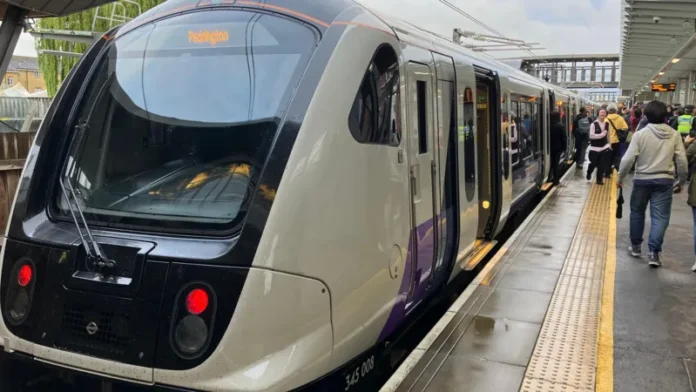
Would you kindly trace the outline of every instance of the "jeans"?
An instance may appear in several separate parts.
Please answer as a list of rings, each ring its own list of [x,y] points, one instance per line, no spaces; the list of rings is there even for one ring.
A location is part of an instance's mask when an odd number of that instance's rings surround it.
[[[692,211],[694,223],[694,229],[693,227],[694,235],[694,252],[696,255],[696,207],[692,207]]]
[[[589,143],[589,135],[575,135],[575,160],[576,164],[582,166],[584,163],[586,154],[586,150]]]
[[[645,212],[649,201],[650,203],[650,211],[651,223],[648,246],[650,252],[661,253],[665,233],[669,224],[671,213],[671,208],[673,196],[673,184],[647,185],[642,185],[634,184],[631,196],[630,205],[631,212],[630,217],[630,239],[633,246],[639,248],[643,241],[643,235],[645,224]]]

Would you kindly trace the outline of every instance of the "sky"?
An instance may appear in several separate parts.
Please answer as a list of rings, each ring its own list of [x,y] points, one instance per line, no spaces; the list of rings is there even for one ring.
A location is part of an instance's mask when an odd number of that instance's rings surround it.
[[[530,42],[537,42],[547,50],[534,51],[535,55],[620,53],[620,0],[448,0],[453,4],[509,38],[520,39]],[[452,36],[452,29],[456,27],[484,34],[491,33],[450,9],[438,0],[358,0],[365,4],[413,23],[448,37]],[[27,34],[22,34],[14,55],[36,56],[33,38]],[[502,58],[529,55],[523,52],[490,52],[495,57]]]
[[[621,0],[450,0],[448,1],[501,33],[508,38],[521,39],[527,42],[538,42],[545,50],[534,51],[538,55],[619,53],[620,49]],[[449,37],[455,27],[483,34],[492,34],[449,8],[437,0],[360,0],[362,3]],[[528,55],[522,52],[489,52],[495,57],[501,58]]]

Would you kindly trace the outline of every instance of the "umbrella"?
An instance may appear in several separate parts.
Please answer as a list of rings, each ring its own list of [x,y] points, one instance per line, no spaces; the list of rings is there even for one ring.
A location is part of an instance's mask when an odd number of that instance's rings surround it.
[[[621,220],[622,216],[622,207],[624,203],[623,190],[622,188],[619,188],[619,195],[617,199],[616,218]]]

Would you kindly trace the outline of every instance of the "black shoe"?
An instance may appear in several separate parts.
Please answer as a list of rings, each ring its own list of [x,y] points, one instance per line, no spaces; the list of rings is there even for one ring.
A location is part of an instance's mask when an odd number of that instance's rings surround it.
[[[591,175],[592,177],[591,171],[590,173],[589,169],[586,175],[586,178],[588,181],[591,180]]]
[[[651,268],[658,268],[662,266],[662,264],[659,257],[659,254],[655,252],[649,252],[648,255],[648,263]]]
[[[598,185],[604,185],[604,182],[600,180],[595,183]]]

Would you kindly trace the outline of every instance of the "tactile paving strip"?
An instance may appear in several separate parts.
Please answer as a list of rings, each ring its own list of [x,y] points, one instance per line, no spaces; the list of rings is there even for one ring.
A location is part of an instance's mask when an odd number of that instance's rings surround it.
[[[583,214],[567,255],[538,339],[521,387],[521,392],[578,391],[594,391],[597,362],[597,343],[599,331],[603,278],[608,238],[607,234],[611,215],[611,181],[607,181],[607,186],[593,186],[588,197]]]

